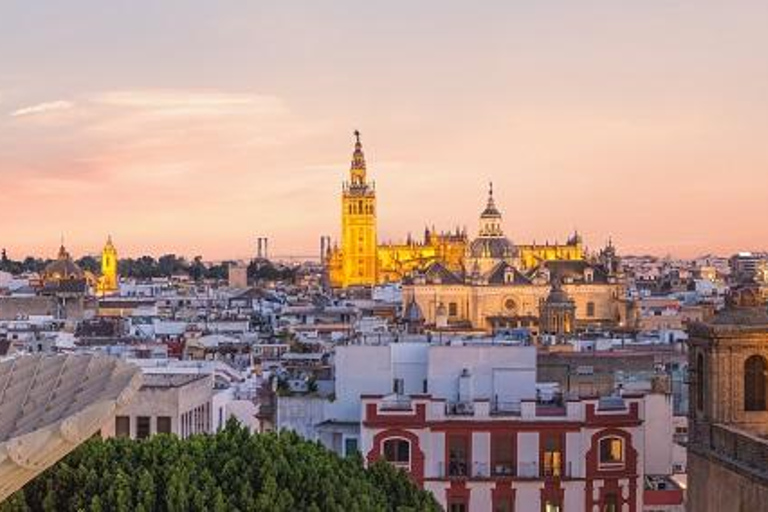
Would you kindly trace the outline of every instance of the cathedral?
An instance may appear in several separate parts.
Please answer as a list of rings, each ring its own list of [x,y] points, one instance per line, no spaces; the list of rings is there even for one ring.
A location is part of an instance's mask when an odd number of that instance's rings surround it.
[[[470,240],[465,230],[443,233],[427,229],[422,241],[409,240],[399,244],[379,244],[377,238],[375,185],[369,181],[359,132],[355,132],[356,138],[349,179],[342,187],[342,245],[329,248],[325,262],[332,288],[367,287],[390,282],[402,282],[404,301],[411,316],[432,327],[491,331],[502,328],[538,326],[543,311],[542,329],[559,337],[583,327],[622,325],[625,317],[623,281],[615,248],[610,244],[595,256],[587,257],[581,236],[576,232],[563,244],[516,245],[504,234],[502,214],[497,207],[492,184],[489,189],[485,207],[480,216],[477,236]]]
[[[615,248],[610,244],[593,257],[587,257],[582,247],[582,238],[576,233],[563,245],[515,245],[506,237],[502,225],[502,215],[496,205],[491,187],[485,208],[480,215],[478,236],[468,244],[463,263],[464,270],[456,272],[438,261],[410,274],[403,281],[403,300],[413,315],[418,311],[424,324],[439,329],[474,330],[490,332],[502,329],[526,327],[538,334],[549,334],[558,339],[584,328],[621,327],[626,321],[625,286]]]
[[[365,158],[359,132],[355,131],[355,145],[349,172],[349,180],[343,183],[341,199],[341,244],[329,248],[324,261],[332,288],[368,287],[386,283],[399,282],[418,271],[423,271],[437,263],[446,270],[459,275],[488,272],[500,259],[527,273],[545,261],[584,261],[584,253],[581,237],[575,233],[565,244],[523,245],[513,246],[504,236],[501,224],[501,215],[496,207],[491,187],[487,207],[481,216],[482,223],[478,238],[470,242],[465,230],[442,232],[427,228],[421,241],[410,237],[402,243],[379,243],[376,222],[376,186],[368,179]]]

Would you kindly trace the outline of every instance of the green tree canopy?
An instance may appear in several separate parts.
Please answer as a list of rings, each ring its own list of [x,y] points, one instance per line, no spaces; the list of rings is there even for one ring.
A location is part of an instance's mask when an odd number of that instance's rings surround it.
[[[252,434],[232,420],[223,431],[211,436],[194,436],[185,440],[169,435],[158,435],[143,441],[124,439],[91,439],[0,505],[0,512],[33,511],[268,511],[273,512],[306,510],[347,512],[354,511],[407,512],[436,511],[441,508],[428,492],[420,490],[405,473],[383,462],[378,462],[365,469],[360,456],[342,458],[318,444],[303,440],[294,433],[268,434]]]

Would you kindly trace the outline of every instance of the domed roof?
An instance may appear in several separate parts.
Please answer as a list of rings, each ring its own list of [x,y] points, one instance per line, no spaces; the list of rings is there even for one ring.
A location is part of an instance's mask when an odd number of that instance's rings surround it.
[[[472,241],[469,248],[471,258],[483,258],[504,259],[514,257],[516,249],[510,240],[505,237],[479,237]]]
[[[84,276],[84,272],[72,259],[62,244],[57,259],[47,265],[43,271],[43,279],[46,281],[56,281],[72,279],[82,279]]]
[[[568,294],[564,291],[562,287],[560,278],[556,276],[556,278],[552,280],[552,286],[550,291],[545,301],[548,305],[559,304],[572,304],[573,301]]]
[[[405,311],[404,318],[407,322],[424,322],[424,316],[422,311],[420,307],[416,301],[412,299],[407,306]]]

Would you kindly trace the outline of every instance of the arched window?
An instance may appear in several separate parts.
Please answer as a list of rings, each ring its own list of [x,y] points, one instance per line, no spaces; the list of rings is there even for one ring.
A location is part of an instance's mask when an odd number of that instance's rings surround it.
[[[614,436],[600,438],[599,445],[599,458],[600,466],[623,466],[625,454],[624,446],[624,442],[622,438]]]
[[[704,407],[704,391],[706,380],[704,364],[704,358],[703,354],[698,354],[696,365],[696,402],[698,411],[703,411]]]
[[[396,467],[402,468],[408,470],[410,467],[410,442],[401,438],[391,438],[383,441],[383,449],[384,459]]]
[[[753,355],[746,360],[744,366],[744,407],[746,411],[766,411],[766,363],[765,358],[759,355]]]

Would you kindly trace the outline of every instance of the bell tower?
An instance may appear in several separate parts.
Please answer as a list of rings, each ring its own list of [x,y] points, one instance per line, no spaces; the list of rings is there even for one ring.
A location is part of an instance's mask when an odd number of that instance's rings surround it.
[[[377,281],[377,241],[375,184],[367,181],[365,160],[359,133],[356,129],[354,133],[356,140],[350,168],[350,180],[343,183],[342,198],[342,242],[341,251],[343,255],[343,287],[354,286],[374,286]]]
[[[98,290],[102,293],[110,293],[118,290],[118,276],[117,265],[118,257],[116,249],[110,235],[102,251],[101,266],[101,276],[98,285]]]

